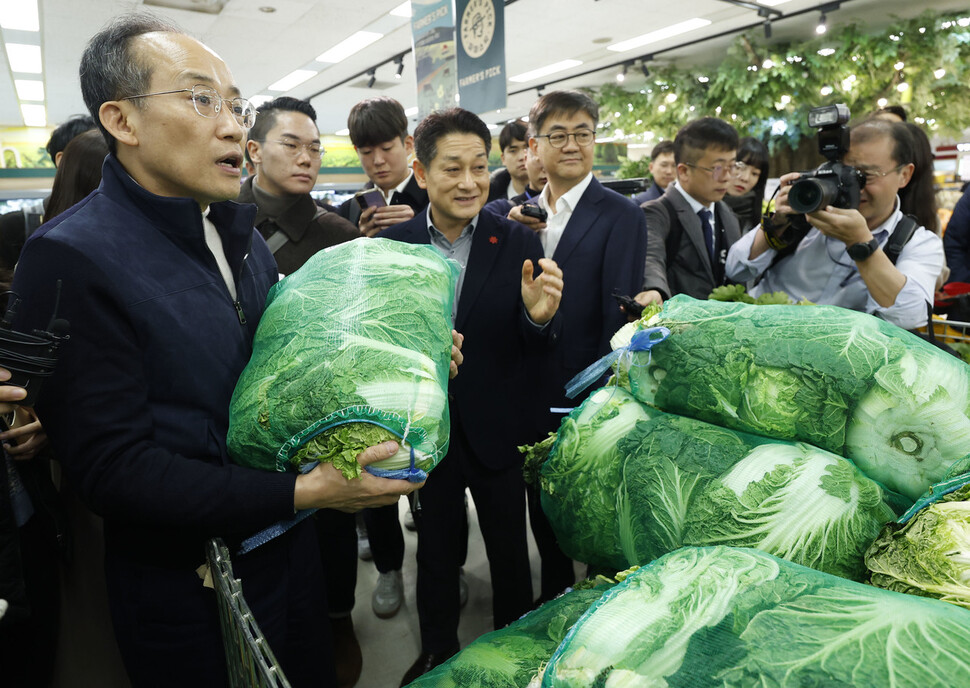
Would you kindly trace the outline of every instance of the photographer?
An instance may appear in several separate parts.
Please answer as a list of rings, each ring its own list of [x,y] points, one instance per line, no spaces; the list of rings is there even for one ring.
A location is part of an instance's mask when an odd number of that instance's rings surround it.
[[[744,235],[728,252],[726,270],[729,278],[736,281],[758,280],[751,291],[752,296],[781,290],[796,300],[805,299],[817,304],[835,305],[875,314],[907,330],[926,324],[935,282],[944,265],[941,239],[926,229],[918,226],[903,246],[894,265],[883,249],[903,218],[898,194],[914,177],[914,144],[911,133],[902,124],[870,119],[851,129],[844,163],[865,175],[856,208],[830,205],[801,217],[790,206],[791,185],[802,176],[797,173],[784,175],[776,202],[777,212],[758,230]],[[780,240],[801,225],[807,231],[801,239]],[[769,247],[769,236],[780,250]]]

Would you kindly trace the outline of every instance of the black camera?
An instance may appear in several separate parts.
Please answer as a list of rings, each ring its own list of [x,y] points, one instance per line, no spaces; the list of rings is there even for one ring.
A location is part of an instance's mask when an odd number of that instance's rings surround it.
[[[20,300],[12,292],[8,292],[11,302],[0,323],[0,365],[10,371],[11,377],[0,385],[11,385],[23,387],[26,391],[26,397],[16,403],[25,406],[32,406],[36,403],[43,381],[53,373],[57,362],[58,349],[61,344],[69,339],[69,325],[66,320],[57,318],[57,306],[60,296],[61,281],[57,280],[57,299],[52,317],[45,330],[34,330],[30,333],[18,332],[12,329],[11,323]]]
[[[544,223],[547,219],[547,212],[537,204],[530,203],[526,203],[521,206],[521,213],[526,216],[538,219]]]
[[[858,208],[861,190],[865,185],[865,176],[863,172],[840,162],[849,149],[849,130],[846,125],[851,113],[845,104],[813,108],[809,113],[808,120],[810,126],[819,130],[818,137],[819,152],[828,160],[815,170],[804,173],[791,186],[788,197],[788,203],[792,209],[801,214],[815,212],[829,205],[845,209]]]

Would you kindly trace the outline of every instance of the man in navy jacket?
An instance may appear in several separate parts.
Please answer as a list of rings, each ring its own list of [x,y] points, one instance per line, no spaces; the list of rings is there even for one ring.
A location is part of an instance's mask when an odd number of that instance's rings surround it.
[[[380,237],[432,246],[461,265],[453,315],[456,328],[465,337],[463,372],[449,385],[451,432],[448,452],[419,493],[423,513],[418,523],[418,567],[417,598],[423,651],[401,682],[406,685],[458,651],[459,591],[465,487],[471,489],[488,555],[493,595],[493,618],[496,629],[503,627],[530,609],[533,603],[526,533],[526,508],[521,456],[515,448],[529,438],[537,409],[535,396],[523,382],[537,357],[555,344],[560,328],[557,312],[562,291],[562,273],[553,261],[542,257],[542,248],[536,236],[526,228],[482,210],[489,192],[487,157],[491,139],[487,125],[471,112],[457,108],[428,115],[415,130],[416,161],[413,168],[418,183],[429,192],[430,207],[411,220],[384,231]],[[542,273],[533,278],[537,265]]]
[[[253,229],[254,206],[224,202],[238,195],[243,138],[255,115],[250,104],[241,98],[227,65],[205,46],[154,16],[132,15],[119,18],[91,39],[82,57],[80,73],[83,97],[110,145],[101,186],[96,192],[34,233],[24,249],[13,287],[22,299],[18,330],[44,329],[53,312],[71,323],[70,341],[63,343],[57,369],[43,389],[39,410],[64,471],[88,506],[104,517],[108,599],[121,654],[134,686],[223,686],[227,681],[215,596],[197,574],[208,538],[222,536],[231,544],[307,507],[353,509],[393,502],[413,488],[406,483],[365,476],[363,481],[347,481],[329,464],[302,475],[262,472],[233,465],[226,452],[229,401],[239,374],[250,357],[252,337],[277,270],[267,246]],[[293,686],[334,685],[320,558],[310,520],[233,561],[256,619]],[[395,442],[362,452],[361,464],[390,456]]]

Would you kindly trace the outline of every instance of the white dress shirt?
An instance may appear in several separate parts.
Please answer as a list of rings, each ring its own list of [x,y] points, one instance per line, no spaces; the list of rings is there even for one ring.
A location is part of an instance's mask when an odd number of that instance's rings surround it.
[[[555,209],[551,208],[549,203],[550,187],[548,182],[538,198],[538,203],[548,214],[545,229],[540,230],[540,238],[546,258],[552,258],[568,222],[580,199],[585,192],[592,180],[593,176],[591,171],[585,178],[566,192],[557,200]]]
[[[752,280],[764,273],[763,279],[749,291],[754,296],[781,290],[797,301],[804,299],[817,304],[839,306],[876,315],[905,329],[912,329],[927,324],[927,303],[932,301],[936,281],[943,267],[944,255],[941,238],[922,227],[918,228],[910,240],[903,248],[896,263],[896,268],[907,278],[893,305],[883,308],[873,299],[854,262],[847,254],[845,242],[826,236],[814,227],[802,240],[793,254],[781,260],[765,272],[777,253],[770,249],[753,260],[749,259],[751,247],[761,227],[744,234],[731,248],[727,256],[726,273],[730,279],[739,282]],[[903,217],[897,196],[896,208],[889,218],[872,232],[882,249],[896,225]]]
[[[225,254],[221,238],[215,226],[208,217],[209,211],[208,207],[203,213],[203,219],[204,233],[206,244],[216,261],[222,277],[234,301],[236,300],[237,295],[233,276]]]

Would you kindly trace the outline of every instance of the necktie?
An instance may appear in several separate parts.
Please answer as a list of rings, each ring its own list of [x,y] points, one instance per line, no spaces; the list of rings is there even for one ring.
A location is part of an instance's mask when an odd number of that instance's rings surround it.
[[[714,237],[712,221],[713,217],[711,211],[705,208],[698,211],[698,215],[701,221],[702,229],[704,233],[705,244],[713,266],[714,260]]]

